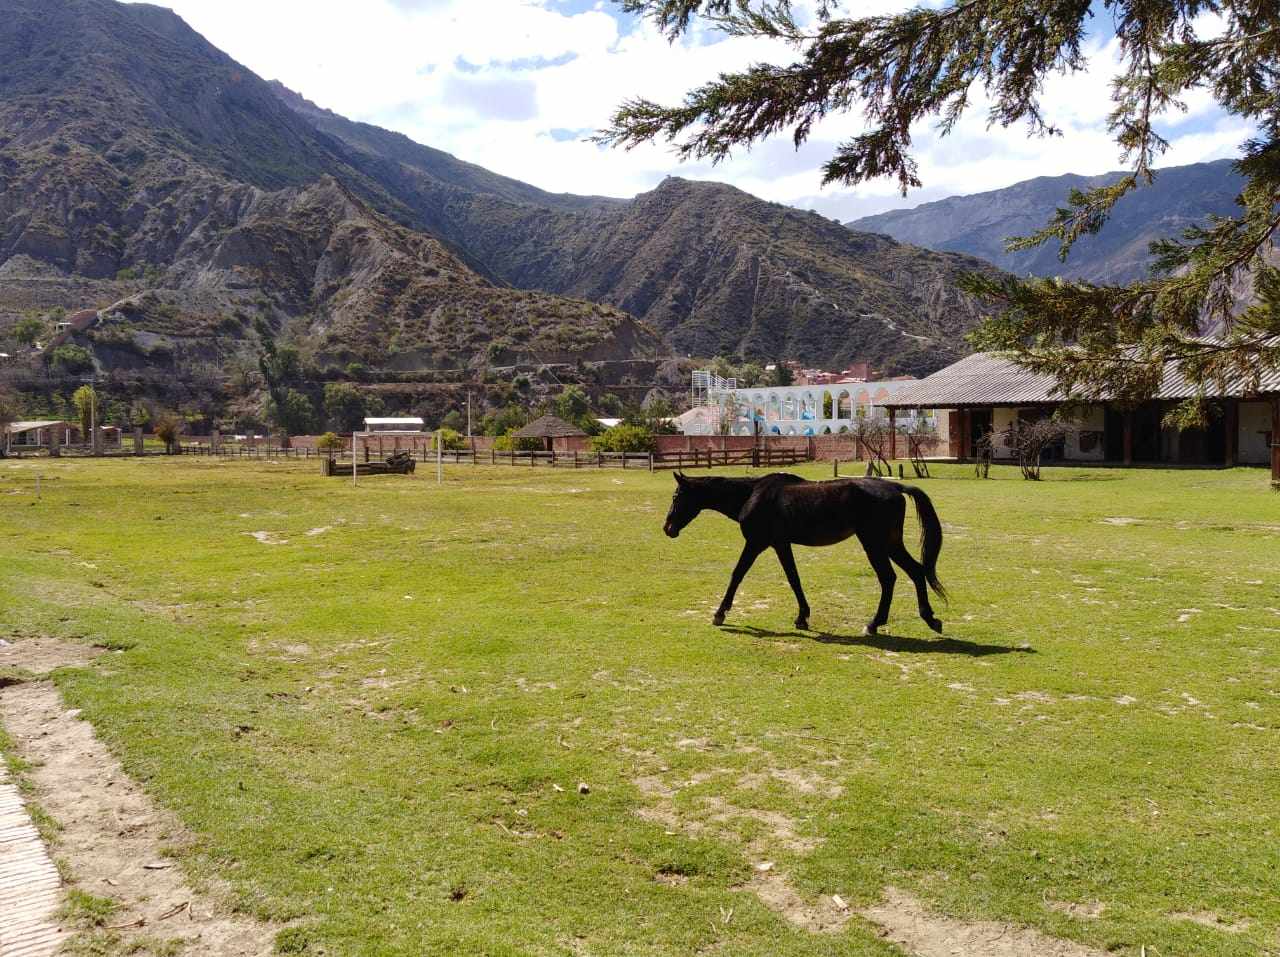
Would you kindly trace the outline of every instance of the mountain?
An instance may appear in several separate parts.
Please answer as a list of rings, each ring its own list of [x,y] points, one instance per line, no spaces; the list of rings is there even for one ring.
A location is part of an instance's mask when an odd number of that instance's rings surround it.
[[[658,337],[620,309],[508,286],[481,275],[375,178],[348,161],[346,148],[285,105],[272,87],[214,48],[166,9],[101,0],[0,0],[0,311],[45,305],[105,307],[103,322],[86,337],[111,362],[150,365],[176,357],[216,364],[251,347],[249,318],[261,312],[302,341],[321,367],[359,362],[380,367],[429,370],[470,364],[646,358],[667,353]]]
[[[900,372],[930,372],[966,352],[961,336],[981,318],[982,310],[955,288],[961,272],[991,267],[969,257],[939,254],[868,235],[859,236],[818,215],[767,202],[725,185],[668,178],[656,189],[631,200],[552,194],[492,173],[379,128],[346,120],[276,83],[281,101],[347,148],[347,160],[383,185],[427,228],[446,239],[478,270],[508,284],[611,304],[628,311],[658,331],[679,355],[739,354],[761,359],[789,358],[837,368],[861,358]]]
[[[1119,172],[1090,177],[1074,175],[1035,178],[998,190],[944,199],[906,210],[896,210],[858,219],[845,224],[852,230],[875,232],[931,249],[972,254],[1015,274],[1074,278],[1103,283],[1127,283],[1147,275],[1150,242],[1163,238],[1177,238],[1185,227],[1204,223],[1209,215],[1232,215],[1238,211],[1234,201],[1244,183],[1228,159],[1159,170],[1152,185],[1131,192],[1117,204],[1110,219],[1098,235],[1081,237],[1064,263],[1058,257],[1055,243],[1030,250],[1006,253],[1003,242],[1009,237],[1029,235],[1046,224],[1057,208],[1065,206],[1071,189],[1086,190],[1113,183],[1125,174]]]
[[[801,359],[826,366],[866,358],[896,372],[928,372],[964,352],[961,335],[982,313],[954,287],[961,271],[991,268],[970,257],[929,251],[846,229],[816,215],[771,204],[726,186],[672,179],[633,200],[549,193],[370,125],[351,122],[251,73],[161,7],[101,0],[0,0],[0,334],[25,309],[97,307],[103,320],[78,338],[105,368],[165,369],[168,374],[222,368],[253,352],[252,319],[259,314],[302,348],[316,367],[336,373],[350,364],[429,378],[445,370],[528,363],[656,360],[674,353]]]

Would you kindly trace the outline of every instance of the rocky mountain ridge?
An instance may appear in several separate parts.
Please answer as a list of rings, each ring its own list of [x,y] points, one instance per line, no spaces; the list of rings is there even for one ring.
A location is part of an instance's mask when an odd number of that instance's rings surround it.
[[[124,292],[127,300],[89,338],[108,337],[115,359],[128,352],[129,335],[187,341],[182,353],[215,364],[252,346],[248,318],[263,313],[277,326],[289,323],[318,361],[432,368],[474,364],[651,358],[667,351],[655,335],[618,309],[565,297],[512,289],[478,274],[447,242],[417,228],[414,214],[376,181],[345,160],[346,147],[297,117],[270,86],[209,45],[168,10],[101,0],[2,0],[0,9],[0,306],[12,319],[39,285],[41,300],[71,307],[109,307]],[[133,350],[142,365],[165,361],[174,351],[153,346]]]
[[[998,190],[952,197],[904,210],[895,210],[847,222],[849,229],[881,233],[926,248],[978,256],[1009,272],[1122,284],[1142,278],[1148,272],[1150,242],[1163,238],[1177,238],[1185,227],[1205,224],[1211,215],[1234,215],[1243,180],[1233,169],[1231,160],[1220,160],[1159,170],[1153,184],[1134,191],[1120,201],[1100,234],[1080,238],[1065,262],[1058,258],[1057,246],[1051,243],[1029,251],[1007,252],[1004,247],[1006,238],[1029,235],[1045,225],[1058,207],[1065,206],[1071,189],[1087,190],[1115,182],[1125,174],[1117,172],[1096,176],[1065,175],[1030,179]]]

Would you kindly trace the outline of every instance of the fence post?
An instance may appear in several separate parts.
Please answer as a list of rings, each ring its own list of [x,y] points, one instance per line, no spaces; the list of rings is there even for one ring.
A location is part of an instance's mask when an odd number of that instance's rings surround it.
[[[654,471],[654,455],[651,450],[648,455],[648,468],[651,473]]]

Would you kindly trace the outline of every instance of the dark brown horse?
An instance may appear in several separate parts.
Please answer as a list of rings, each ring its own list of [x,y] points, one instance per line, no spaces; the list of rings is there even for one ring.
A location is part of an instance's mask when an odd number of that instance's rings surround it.
[[[807,629],[810,609],[803,592],[791,546],[831,546],[856,534],[881,585],[881,597],[875,616],[867,623],[866,632],[871,635],[887,622],[896,578],[890,561],[902,568],[915,584],[920,616],[933,631],[942,633],[942,622],[935,616],[928,597],[928,586],[945,599],[945,591],[937,578],[936,567],[942,540],[942,527],[929,497],[919,488],[874,478],[811,482],[792,474],[774,473],[758,478],[687,477],[676,472],[677,487],[663,529],[673,539],[704,509],[715,510],[738,522],[746,543],[712,623],[722,625],[742,579],[761,552],[773,547],[799,604],[796,628]],[[905,495],[914,499],[922,531],[922,562],[917,562],[904,546]]]

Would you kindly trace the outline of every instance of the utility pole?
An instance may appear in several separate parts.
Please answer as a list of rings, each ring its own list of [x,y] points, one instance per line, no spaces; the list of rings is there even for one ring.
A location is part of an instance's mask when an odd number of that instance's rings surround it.
[[[471,400],[471,393],[469,389],[466,394],[467,404],[467,437],[471,439],[472,433],[472,423]]]

